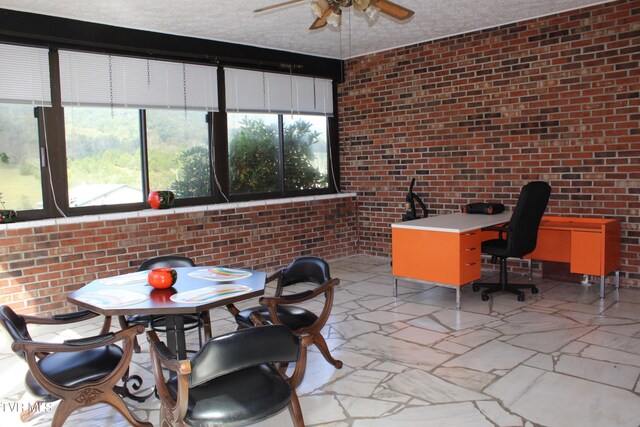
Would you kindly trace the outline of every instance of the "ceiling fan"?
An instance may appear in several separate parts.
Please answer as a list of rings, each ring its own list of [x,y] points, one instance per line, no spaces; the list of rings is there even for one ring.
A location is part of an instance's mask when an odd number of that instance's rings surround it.
[[[342,10],[341,8],[353,6],[355,10],[364,12],[371,24],[375,21],[379,12],[381,12],[398,20],[405,20],[414,15],[414,11],[387,0],[315,0],[311,2],[311,8],[316,19],[309,28],[311,30],[322,28],[328,24],[336,27],[340,26]],[[291,0],[254,10],[257,13],[271,10],[293,4],[302,2],[307,0]]]

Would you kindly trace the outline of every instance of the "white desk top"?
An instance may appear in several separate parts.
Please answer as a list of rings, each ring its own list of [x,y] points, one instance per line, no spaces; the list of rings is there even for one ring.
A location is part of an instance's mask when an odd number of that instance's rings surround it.
[[[420,219],[392,224],[392,228],[400,228],[457,233],[461,233],[508,222],[511,216],[511,212],[505,212],[493,215],[469,214],[459,212]]]

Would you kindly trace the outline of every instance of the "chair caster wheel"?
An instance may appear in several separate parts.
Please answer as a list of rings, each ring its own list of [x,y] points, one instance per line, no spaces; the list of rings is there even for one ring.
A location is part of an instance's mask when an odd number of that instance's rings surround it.
[[[534,288],[531,288],[531,292],[532,294],[536,294],[540,292],[539,291],[536,287],[532,287]]]
[[[517,296],[517,300],[520,301],[524,301],[525,299],[524,294],[521,294]]]
[[[483,292],[481,295],[482,302],[483,301],[488,301],[489,299],[489,298],[488,294],[487,294]]]
[[[474,283],[473,285],[472,283],[472,288],[473,292],[478,292],[479,290],[479,286]]]

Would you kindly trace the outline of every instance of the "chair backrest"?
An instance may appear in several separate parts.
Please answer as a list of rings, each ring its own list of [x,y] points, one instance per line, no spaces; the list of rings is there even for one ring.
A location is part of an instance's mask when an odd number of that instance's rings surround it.
[[[195,263],[190,258],[182,256],[174,255],[170,255],[166,256],[160,256],[151,258],[146,260],[139,266],[137,271],[142,271],[151,270],[157,268],[166,268],[189,267],[194,267]]]
[[[522,189],[510,220],[508,227],[507,250],[511,256],[522,256],[532,252],[536,248],[538,229],[543,215],[548,203],[551,191],[551,187],[546,182],[538,181],[534,181],[525,185]]]
[[[282,270],[281,285],[286,286],[304,282],[312,282],[319,285],[324,283],[331,279],[329,267],[328,263],[321,258],[309,256],[297,257],[290,265]]]
[[[26,323],[23,317],[14,312],[9,306],[0,306],[0,324],[10,337],[12,341],[23,340],[33,341],[28,331]],[[18,352],[15,354],[26,360],[25,356],[22,352]]]
[[[300,348],[300,339],[285,325],[265,325],[239,330],[212,338],[191,359],[191,370],[189,386],[193,387],[204,383],[214,378],[247,368],[267,363],[286,362],[294,362],[298,360]]]

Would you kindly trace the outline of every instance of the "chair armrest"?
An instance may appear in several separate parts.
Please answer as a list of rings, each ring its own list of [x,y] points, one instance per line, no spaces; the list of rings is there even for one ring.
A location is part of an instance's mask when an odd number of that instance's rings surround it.
[[[480,230],[485,231],[508,231],[508,223],[505,223],[503,224],[496,225],[492,226],[484,227]]]
[[[143,333],[145,329],[143,325],[136,325],[129,328],[114,333],[110,333],[96,336],[70,340],[60,343],[54,343],[40,342],[28,340],[17,340],[12,343],[12,348],[14,352],[22,351],[26,353],[36,353],[73,352],[82,351],[114,344],[128,338],[132,340],[135,335]]]
[[[240,311],[233,303],[225,305],[228,311],[229,311],[231,315],[235,317],[236,316],[240,313]]]
[[[281,295],[283,291],[282,278],[282,273],[283,269],[281,269],[277,271],[268,276],[265,281],[265,285],[273,281],[276,281],[276,288],[273,294],[277,297]]]
[[[256,326],[260,326],[269,325],[270,323],[258,312],[257,311],[253,311],[249,316],[249,318],[255,327]]]
[[[259,303],[264,306],[277,305],[287,305],[298,304],[312,299],[339,284],[339,279],[332,279],[328,281],[312,290],[308,290],[303,292],[277,297],[262,297],[259,299]]]
[[[60,397],[70,394],[75,396],[78,392],[77,386],[60,384],[53,378],[47,377],[40,368],[39,358],[45,353],[51,353],[70,352],[74,353],[114,344],[120,341],[124,342],[122,356],[115,367],[106,376],[96,379],[85,378],[84,387],[94,387],[98,392],[103,393],[108,389],[114,387],[125,375],[128,370],[133,350],[133,340],[136,334],[144,333],[144,326],[137,325],[128,329],[96,337],[91,337],[86,339],[68,340],[72,343],[44,343],[27,340],[19,340],[12,343],[12,348],[16,353],[22,352],[34,379],[40,386],[50,394]]]
[[[500,240],[504,240],[503,238],[503,234],[501,233],[508,233],[509,231],[508,223],[504,223],[498,225],[490,226],[482,228],[481,231],[498,231],[499,233],[498,237]]]
[[[106,342],[112,342],[113,338],[115,337],[115,333],[108,333],[106,334],[98,335],[98,336],[76,339],[72,339],[63,341],[63,345],[76,346],[82,346],[98,344],[101,345],[107,345]]]
[[[306,298],[310,297],[310,295],[312,299],[313,290],[308,290],[306,291],[301,292],[294,294],[282,295],[278,298],[285,300],[292,301],[302,301]]]
[[[78,322],[91,319],[100,315],[88,310],[83,310],[77,312],[58,314],[54,315],[50,317],[40,317],[25,315],[23,317],[26,323],[31,324],[62,324]]]
[[[160,340],[155,331],[149,330],[147,333],[147,338],[154,356],[163,367],[181,374],[185,375],[190,373],[189,361],[180,361],[168,348],[165,343]]]
[[[77,312],[57,314],[50,317],[39,317],[27,315],[23,316],[26,324],[57,325],[63,325],[88,320],[100,315],[89,310],[82,310]],[[105,316],[102,328],[100,333],[105,334],[109,332],[111,324],[111,316]]]
[[[325,298],[322,311],[316,320],[312,325],[296,330],[296,334],[303,334],[321,327],[325,324],[330,314],[332,308],[333,302],[334,287],[340,283],[339,279],[334,278],[329,280],[316,288],[312,291],[307,291],[292,295],[288,295],[287,298],[282,297],[278,298],[274,297],[263,297],[258,300],[260,304],[268,308],[270,319],[274,324],[283,324],[277,313],[277,305],[287,305],[298,304],[310,300],[324,292]]]
[[[265,283],[269,283],[275,280],[279,280],[281,278],[282,274],[282,270],[278,270],[270,275],[265,279]]]
[[[186,415],[188,405],[189,375],[191,372],[190,360],[178,360],[175,356],[158,337],[155,331],[151,330],[147,332],[147,338],[150,345],[152,368],[158,396],[162,402],[166,405],[166,410],[170,412],[174,421],[180,425]],[[162,369],[163,367],[176,372],[178,385],[178,391],[177,398],[173,399],[166,383]]]
[[[52,319],[65,321],[82,318],[84,321],[84,318],[91,318],[97,316],[97,313],[92,312],[89,310],[82,310],[77,312],[69,313],[57,314],[52,316]]]

